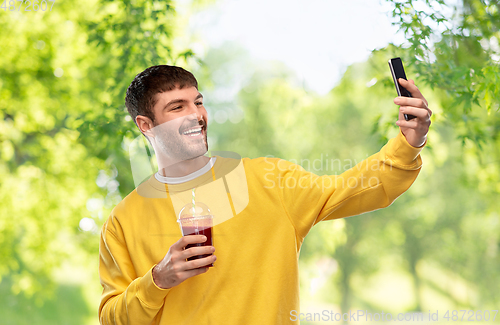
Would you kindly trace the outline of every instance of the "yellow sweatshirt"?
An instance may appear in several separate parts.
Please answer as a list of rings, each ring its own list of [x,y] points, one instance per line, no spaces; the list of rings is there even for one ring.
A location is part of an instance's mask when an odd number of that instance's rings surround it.
[[[421,167],[420,148],[413,148],[400,133],[378,152],[340,175],[318,176],[304,170],[301,166],[276,158],[234,159],[217,156],[213,169],[193,180],[175,185],[161,183],[153,176],[142,184],[115,207],[101,230],[99,273],[103,290],[99,311],[100,324],[187,324],[243,324],[247,325],[278,324],[298,324],[291,315],[292,310],[299,311],[298,258],[301,244],[312,226],[320,221],[352,216],[388,206],[413,183]],[[217,260],[208,272],[191,278],[170,289],[161,289],[153,282],[151,269],[165,256],[170,246],[183,236],[175,218],[181,206],[191,201],[191,188],[196,188],[196,200],[207,204],[214,214],[213,241]]]

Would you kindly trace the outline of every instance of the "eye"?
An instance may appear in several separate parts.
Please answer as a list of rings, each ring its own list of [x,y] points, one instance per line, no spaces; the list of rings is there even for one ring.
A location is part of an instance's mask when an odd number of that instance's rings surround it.
[[[177,110],[182,108],[182,106],[180,106],[172,108],[172,110]]]
[[[198,106],[202,106],[203,104],[203,102],[196,102],[195,104]]]

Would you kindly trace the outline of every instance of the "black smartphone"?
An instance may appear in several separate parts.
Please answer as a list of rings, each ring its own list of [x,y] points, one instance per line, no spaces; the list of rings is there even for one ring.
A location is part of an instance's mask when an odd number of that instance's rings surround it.
[[[410,92],[400,85],[398,81],[399,78],[403,78],[403,79],[407,80],[405,72],[403,66],[401,58],[397,57],[397,58],[390,59],[388,62],[390,67],[391,72],[394,82],[398,95],[399,96],[408,97],[412,97]],[[415,116],[408,114],[404,114],[405,120],[407,121],[415,118],[417,116]]]

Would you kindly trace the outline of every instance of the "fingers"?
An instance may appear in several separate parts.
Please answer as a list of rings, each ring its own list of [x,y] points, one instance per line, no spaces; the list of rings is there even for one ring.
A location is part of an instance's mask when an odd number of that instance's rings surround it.
[[[187,249],[182,252],[182,258],[187,259],[194,256],[205,255],[211,254],[215,252],[215,248],[212,246],[202,246],[198,247],[192,247]]]
[[[400,109],[401,114],[404,114],[413,115],[419,118],[426,119],[426,118],[430,118],[431,114],[430,110],[426,109],[419,108],[415,107],[407,106],[401,106]]]
[[[184,280],[199,273],[194,274],[190,271],[197,270],[203,267],[213,263],[216,261],[216,255],[211,255],[215,250],[215,248],[211,246],[207,246],[203,247],[192,247],[186,250],[179,254],[172,254],[171,260],[173,263],[173,268],[179,279]],[[202,256],[205,255],[210,255],[205,257],[196,259],[189,261],[185,261],[189,258],[195,256]]]
[[[429,109],[425,109],[412,107],[400,106],[400,119],[395,124],[403,128],[407,128],[412,129],[419,132],[419,133],[426,134],[428,130],[431,123],[430,117],[432,113]],[[401,117],[404,114],[413,115],[417,118],[407,121]]]
[[[428,131],[431,123],[430,120],[424,124],[420,123],[415,119],[407,121],[403,120],[398,120],[395,124],[402,128],[407,130],[411,129],[415,132],[413,136],[404,133],[407,138],[410,144],[411,144],[415,147],[419,147],[424,141]],[[413,138],[417,139],[414,142]]]
[[[175,250],[172,255],[171,259],[174,263],[178,265],[178,271],[182,272],[201,267],[214,262],[216,258],[212,255],[215,251],[215,248],[212,246],[201,246],[201,244],[207,241],[206,237],[202,235],[192,235],[188,236],[183,236],[176,244],[178,243],[177,249],[179,247],[183,250]],[[208,257],[199,258],[192,261],[185,261],[192,257],[200,256],[204,256],[209,255]],[[195,245],[197,246],[185,248],[189,245]]]
[[[207,241],[207,237],[203,235],[190,235],[181,237],[178,241],[171,246],[163,259],[157,264],[153,270],[153,278],[156,284],[162,288],[171,288],[179,284],[189,278],[209,271],[207,265],[214,263],[216,258],[213,254],[216,249],[212,246],[200,246]],[[200,256],[204,256],[209,255],[206,257],[198,258],[187,262],[188,258]],[[187,245],[196,245],[196,246],[185,249]]]
[[[402,86],[410,92],[413,98],[419,98],[424,100],[427,106],[427,102],[424,97],[421,93],[417,86],[415,84],[413,80],[407,80],[400,78],[399,77],[398,81],[400,84]]]
[[[407,108],[412,107],[418,110],[421,110],[426,115],[432,116],[432,111],[428,108],[428,104],[426,100],[422,98],[397,97],[393,100],[396,105],[400,105],[401,107],[405,107]],[[418,115],[410,113],[404,112],[404,113],[413,115],[418,116]]]
[[[398,81],[401,85],[413,94],[412,90],[418,90],[418,87],[415,85],[414,80],[410,79],[411,80],[406,80],[402,78],[399,78]]]
[[[393,100],[396,105],[405,106],[412,106],[416,107],[427,108],[428,107],[427,102],[420,98],[401,97],[397,97]]]
[[[428,103],[415,84],[413,80],[398,79],[398,83],[411,93],[412,97],[398,97],[393,100],[396,105],[400,105],[399,114],[399,118],[396,123],[400,128],[409,144],[415,147],[420,147],[425,144],[431,120],[432,112],[428,107]],[[405,114],[415,116],[416,118],[407,121],[403,118]]]
[[[190,261],[189,261],[185,263],[186,271],[188,271],[193,269],[197,269],[201,267],[206,266],[215,262],[217,258],[216,257],[215,255],[211,255],[206,257]]]
[[[187,245],[191,244],[204,243],[207,239],[207,237],[203,235],[187,235],[189,236],[184,236],[182,237],[174,244],[170,247],[177,251],[183,251]]]

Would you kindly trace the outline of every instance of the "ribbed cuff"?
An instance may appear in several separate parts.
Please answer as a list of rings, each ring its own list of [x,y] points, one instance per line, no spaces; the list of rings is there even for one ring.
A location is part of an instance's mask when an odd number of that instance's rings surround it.
[[[390,140],[386,146],[385,150],[386,162],[394,166],[402,168],[411,170],[420,168],[422,164],[420,153],[425,145],[427,141],[420,147],[416,148],[409,144],[402,132],[400,131],[398,135],[394,138]]]
[[[157,265],[154,265],[140,280],[138,294],[141,300],[147,304],[152,307],[160,307],[164,304],[164,299],[168,293],[172,289],[163,289],[159,287],[154,283],[152,273],[152,269]]]

